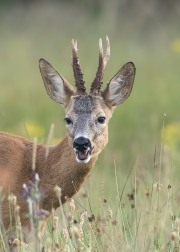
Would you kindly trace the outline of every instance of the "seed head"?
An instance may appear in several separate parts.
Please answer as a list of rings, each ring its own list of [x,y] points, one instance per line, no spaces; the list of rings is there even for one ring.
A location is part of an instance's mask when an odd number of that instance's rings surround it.
[[[161,191],[163,185],[158,183],[155,183],[154,186],[156,190],[157,191]]]
[[[135,208],[135,204],[131,204],[131,208]]]
[[[170,188],[172,187],[170,183],[168,186],[168,189],[172,189]]]
[[[59,219],[58,216],[54,216],[53,222],[53,226],[54,230],[57,230],[58,226]]]
[[[109,207],[108,212],[108,214],[106,218],[108,219],[106,220],[112,219],[113,213],[111,209]]]
[[[93,213],[89,218],[88,216],[88,220],[89,222],[93,222],[95,219],[95,215]]]
[[[171,232],[171,239],[174,241],[178,239],[178,236],[176,232]]]
[[[134,200],[134,193],[129,194],[127,195],[130,201],[133,200]]]
[[[179,232],[180,228],[180,218],[176,218],[175,223],[176,230],[178,230]]]
[[[62,196],[62,191],[60,187],[56,185],[54,188],[54,191],[58,199],[59,198]]]
[[[8,196],[8,200],[10,201],[11,205],[15,207],[17,204],[17,197],[15,195],[11,194]]]
[[[145,194],[148,199],[149,196],[149,192],[145,192],[147,193]]]
[[[75,208],[74,199],[70,199],[69,203],[71,208],[71,212],[73,212],[74,214]]]
[[[117,225],[117,221],[115,219],[113,222],[112,220],[112,225]]]
[[[79,235],[81,240],[83,240],[83,229],[82,228],[84,223],[84,219],[87,215],[87,212],[85,211],[81,214],[80,218],[79,229]]]
[[[77,239],[79,239],[80,235],[79,237],[79,231],[77,227],[76,226],[72,226],[71,228],[71,232],[73,236]]]
[[[69,237],[69,235],[67,229],[64,228],[63,231],[63,235],[67,244]]]

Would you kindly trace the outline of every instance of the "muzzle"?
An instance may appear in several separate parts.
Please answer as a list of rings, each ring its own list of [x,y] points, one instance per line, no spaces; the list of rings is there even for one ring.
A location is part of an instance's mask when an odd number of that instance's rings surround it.
[[[83,162],[87,163],[90,159],[91,149],[92,151],[92,146],[90,140],[87,138],[81,137],[79,137],[75,139],[73,143],[73,147],[75,152],[76,152],[76,158],[78,162]]]

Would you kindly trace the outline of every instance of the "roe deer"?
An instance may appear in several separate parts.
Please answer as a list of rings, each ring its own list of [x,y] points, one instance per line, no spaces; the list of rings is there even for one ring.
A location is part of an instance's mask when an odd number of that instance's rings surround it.
[[[39,187],[44,189],[46,193],[46,197],[40,202],[40,207],[50,212],[52,207],[56,208],[59,207],[59,202],[54,192],[55,185],[58,185],[62,190],[62,194],[61,199],[62,203],[66,203],[66,195],[69,199],[78,191],[93,167],[100,153],[106,145],[108,141],[108,123],[115,107],[125,101],[131,93],[135,76],[135,65],[131,62],[126,63],[109,82],[103,92],[101,90],[102,81],[105,68],[110,56],[110,46],[108,37],[106,37],[106,52],[104,57],[103,53],[102,40],[99,40],[99,66],[94,80],[91,85],[90,92],[86,94],[86,90],[77,55],[77,41],[72,40],[72,66],[74,74],[76,88],[69,84],[66,79],[56,72],[52,66],[44,59],[40,59],[39,64],[41,74],[47,93],[51,99],[60,104],[64,107],[66,114],[65,118],[67,133],[64,139],[56,146],[49,147],[48,155],[46,158],[46,146],[38,143],[37,148],[35,170],[38,174],[40,179]],[[29,220],[23,216],[28,212],[28,206],[22,195],[22,185],[31,179],[32,169],[32,163],[33,143],[27,140],[22,137],[0,132],[0,183],[6,195],[10,192],[17,196],[17,203],[20,207],[20,213],[22,226],[26,229],[29,227]],[[6,230],[10,224],[7,198],[3,203],[2,210],[3,220]]]

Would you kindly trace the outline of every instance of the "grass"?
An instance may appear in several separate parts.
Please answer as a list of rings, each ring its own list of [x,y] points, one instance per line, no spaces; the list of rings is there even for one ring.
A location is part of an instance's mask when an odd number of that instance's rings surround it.
[[[76,6],[42,3],[44,4],[31,5],[26,8],[17,5],[7,11],[1,11],[1,17],[0,30],[1,34],[0,47],[0,130],[24,136],[33,140],[36,136],[39,142],[45,142],[52,122],[55,126],[54,143],[65,136],[64,115],[64,110],[47,97],[39,72],[38,65],[39,58],[44,57],[68,80],[73,84],[73,76],[70,64],[70,42],[73,37],[78,39],[79,56],[87,86],[90,87],[96,71],[98,55],[98,40],[101,36],[104,42],[106,33],[109,37],[111,45],[111,58],[106,70],[104,78],[104,86],[126,61],[134,61],[137,71],[134,87],[132,93],[126,102],[116,109],[109,125],[109,143],[105,150],[101,153],[94,169],[81,190],[75,198],[55,213],[53,211],[43,236],[38,238],[35,243],[29,245],[19,244],[20,232],[14,245],[18,251],[90,251],[178,251],[179,247],[179,173],[178,169],[180,162],[178,154],[180,144],[179,109],[179,57],[179,26],[167,21],[158,22],[147,30],[142,27],[146,20],[133,17],[133,21],[128,19],[115,16],[117,6],[110,6],[99,16],[93,17],[86,11],[80,11]],[[2,251],[8,251],[6,235],[2,241]],[[37,220],[37,233],[41,227],[41,220]],[[1,222],[1,236],[5,232]],[[158,18],[154,16],[155,23]]]
[[[107,199],[106,192],[111,187],[104,189],[104,182],[102,178],[95,184],[91,175],[89,179],[88,184],[84,186],[74,199],[69,199],[67,203],[56,212],[52,209],[51,213],[46,212],[41,210],[41,213],[31,210],[38,209],[37,197],[41,197],[38,188],[38,178],[36,174],[33,178],[27,191],[24,185],[25,194],[25,198],[30,206],[31,211],[29,216],[33,232],[33,241],[29,244],[21,242],[21,227],[18,218],[18,208],[12,195],[10,199],[10,203],[13,207],[17,222],[16,229],[17,238],[12,241],[11,247],[15,247],[13,251],[179,251],[179,230],[180,226],[179,211],[179,199],[178,194],[180,188],[174,177],[173,159],[170,153],[165,153],[166,161],[160,156],[162,163],[157,164],[158,160],[154,152],[154,166],[151,173],[141,167],[138,161],[130,168],[126,177],[121,178],[122,183],[119,183],[116,164],[114,164],[114,181],[113,185],[116,190],[114,197]],[[6,239],[1,239],[1,251],[9,251],[7,245]],[[43,221],[50,213],[51,215],[48,220],[45,231],[41,232],[44,225]],[[56,188],[55,193],[59,198],[61,194],[60,189]],[[1,238],[5,232],[1,225]]]

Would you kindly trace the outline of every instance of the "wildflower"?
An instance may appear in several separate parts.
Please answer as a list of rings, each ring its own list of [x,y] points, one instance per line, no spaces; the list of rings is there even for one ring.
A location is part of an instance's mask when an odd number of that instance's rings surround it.
[[[31,230],[35,229],[34,228],[34,227],[38,227],[39,220],[44,219],[44,212],[43,214],[41,210],[39,210],[39,206],[40,202],[44,197],[45,192],[41,190],[39,190],[38,185],[40,180],[38,174],[33,172],[32,175],[32,179],[30,180],[29,181],[27,185],[25,184],[23,184],[23,188],[22,193],[24,198],[28,204],[29,211],[29,215],[28,216],[30,220],[31,226]]]
[[[171,44],[171,48],[173,52],[175,52],[180,53],[180,39],[178,38],[174,40],[173,40]]]
[[[39,216],[39,219],[42,220],[46,219],[50,214],[50,212],[43,209],[37,209],[39,210],[35,210],[35,212],[34,212],[36,216]]]
[[[39,138],[39,137],[43,137],[45,133],[45,129],[41,126],[36,123],[37,122],[27,120],[25,124],[26,132],[25,130],[24,134],[27,134],[28,131],[28,135],[32,138],[36,136]],[[24,132],[24,127],[23,130]]]
[[[28,185],[24,184],[23,185],[23,192],[22,192],[24,197],[27,202],[33,200],[31,201],[36,201],[34,202],[39,203],[42,198],[44,198],[45,191],[44,193],[44,191],[40,191],[38,187],[39,181],[40,181],[39,176],[37,173],[33,173],[32,176],[32,180],[29,180]]]
[[[26,200],[29,196],[30,194],[29,189],[26,184],[23,184],[22,188],[23,186],[23,193],[22,191],[23,196],[25,199]]]
[[[35,172],[34,179],[37,183],[38,182],[40,181],[39,175],[36,173]]]
[[[175,124],[170,124],[165,127],[164,132],[164,140],[165,144],[166,144],[173,147],[177,147],[179,145],[180,141],[180,124],[178,123],[173,123]]]

